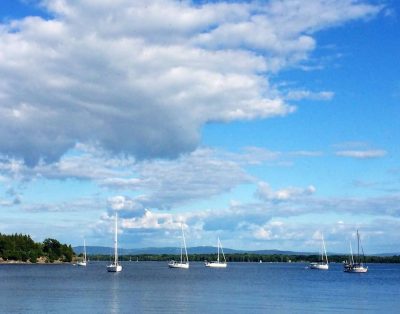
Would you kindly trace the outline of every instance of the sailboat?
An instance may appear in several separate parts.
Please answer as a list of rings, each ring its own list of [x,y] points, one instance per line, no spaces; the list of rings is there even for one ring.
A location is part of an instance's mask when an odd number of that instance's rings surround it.
[[[360,254],[360,245],[362,253],[364,261],[365,259],[364,252],[362,247],[360,243],[360,238],[358,230],[357,231],[357,253],[356,260],[354,260],[353,252],[352,250],[351,241],[350,244],[350,253],[351,253],[349,262],[344,264],[344,272],[353,273],[365,273],[368,271],[368,267],[363,265],[365,264],[361,261]]]
[[[110,272],[118,272],[122,271],[122,265],[119,264],[118,257],[118,216],[116,212],[115,219],[115,225],[114,244],[114,260],[111,264],[107,266],[107,271]]]
[[[209,261],[211,262],[206,261],[205,264],[206,267],[219,268],[226,268],[227,266],[226,260],[219,237],[218,236],[217,248],[218,252],[217,261]],[[220,261],[220,250],[221,250],[224,262]]]
[[[309,268],[311,269],[324,270],[328,270],[329,268],[329,266],[327,254],[324,239],[322,234],[322,246],[321,257],[321,261],[317,262],[310,263]]]
[[[183,225],[181,225],[182,232],[182,236],[181,255],[180,262],[175,261],[173,260],[168,263],[168,266],[171,268],[178,268],[189,269],[189,263],[187,251],[185,238],[183,229]],[[183,250],[185,254],[184,256],[183,254]]]
[[[86,248],[85,239],[84,241],[84,245],[83,260],[78,262],[77,265],[80,266],[87,266],[87,259]]]

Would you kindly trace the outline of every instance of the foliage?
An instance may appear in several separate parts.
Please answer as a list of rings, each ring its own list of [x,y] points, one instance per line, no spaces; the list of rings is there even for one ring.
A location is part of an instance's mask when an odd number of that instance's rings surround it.
[[[0,257],[4,260],[12,260],[25,262],[29,260],[32,263],[36,263],[39,257],[45,257],[47,261],[52,262],[56,261],[71,262],[74,256],[73,248],[70,245],[62,244],[58,241],[54,239],[46,239],[41,243],[35,243],[29,235],[16,234],[6,235],[0,233]]]

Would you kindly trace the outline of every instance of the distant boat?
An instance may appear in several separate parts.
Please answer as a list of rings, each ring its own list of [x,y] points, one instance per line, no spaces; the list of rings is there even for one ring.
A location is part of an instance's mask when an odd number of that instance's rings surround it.
[[[365,258],[363,248],[362,249],[359,233],[357,229],[357,255],[355,261],[354,258],[351,243],[350,241],[350,253],[351,253],[350,257],[350,261],[344,264],[344,272],[353,273],[365,273],[368,271],[368,267],[363,265],[365,264],[361,261],[360,254],[360,246],[361,248],[362,254],[364,262],[365,262]]]
[[[318,262],[316,262],[310,263],[309,268],[311,269],[324,270],[328,270],[329,268],[329,264],[326,249],[324,239],[322,234],[322,245],[321,256],[321,260]]]
[[[171,268],[178,268],[187,269],[189,268],[189,264],[187,251],[185,238],[183,229],[183,225],[181,225],[182,232],[182,236],[181,255],[180,262],[175,261],[173,260],[168,263],[168,266]],[[183,254],[183,250],[185,254],[184,256]]]
[[[116,212],[115,217],[115,225],[114,244],[114,260],[111,264],[107,266],[107,271],[110,272],[118,272],[122,271],[122,265],[119,264],[118,257],[118,216]]]
[[[217,268],[226,268],[227,266],[226,260],[219,237],[218,236],[217,249],[218,254],[217,259],[217,261],[209,261],[211,262],[206,261],[205,264],[206,267]],[[221,250],[224,261],[222,263],[220,260],[220,250]]]
[[[87,259],[86,248],[85,239],[84,241],[84,245],[83,260],[78,262],[77,263],[78,266],[87,266]]]

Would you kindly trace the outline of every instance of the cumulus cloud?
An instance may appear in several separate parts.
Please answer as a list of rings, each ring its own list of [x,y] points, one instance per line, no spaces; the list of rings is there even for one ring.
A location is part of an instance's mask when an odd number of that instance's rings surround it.
[[[128,219],[124,219],[122,225],[123,228],[130,229],[170,229],[175,230],[181,228],[181,222],[175,219],[174,215],[167,213],[154,213],[149,210],[145,210],[144,215],[140,217]]]
[[[46,163],[53,163],[78,143],[91,143],[111,152],[133,155],[138,158],[177,157],[180,153],[193,151],[199,143],[201,126],[210,121],[231,121],[287,115],[296,109],[288,105],[275,87],[270,84],[268,74],[307,60],[307,55],[317,47],[313,35],[316,31],[352,20],[374,16],[382,7],[347,0],[335,1],[326,0],[305,2],[288,1],[252,2],[213,2],[201,5],[186,1],[161,0],[141,1],[84,1],[43,0],[43,8],[49,12],[49,18],[32,16],[6,22],[0,25],[0,126],[0,152],[9,156],[23,158],[28,165],[34,166],[41,160]]]
[[[268,201],[288,201],[294,199],[301,198],[299,197],[309,196],[316,192],[316,188],[311,185],[305,188],[290,187],[283,189],[275,190],[275,191],[271,188],[269,184],[265,182],[259,182],[257,190],[256,195],[263,200]]]
[[[121,213],[120,217],[124,217],[128,215],[129,217],[138,216],[142,216],[145,211],[142,205],[138,201],[125,196],[119,195],[108,198],[108,201],[107,199],[108,206],[112,212],[117,211]]]

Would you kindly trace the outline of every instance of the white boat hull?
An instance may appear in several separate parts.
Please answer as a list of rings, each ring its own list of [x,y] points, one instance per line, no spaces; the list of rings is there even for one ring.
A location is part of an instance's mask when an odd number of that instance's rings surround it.
[[[317,263],[311,263],[309,266],[310,269],[323,270],[327,270],[329,269],[329,265],[324,263],[325,264]]]
[[[107,266],[107,271],[110,272],[118,272],[122,271],[122,265],[118,265],[112,264]]]
[[[344,269],[344,272],[351,273],[366,273],[368,271],[368,267],[360,266],[348,266],[346,265]]]
[[[206,267],[215,268],[225,268],[227,267],[227,263],[215,262],[206,262],[205,265]]]
[[[167,265],[171,268],[174,268],[189,269],[189,265],[190,264],[186,263],[171,262]]]
[[[80,266],[87,266],[87,263],[85,262],[78,262],[77,265]]]

